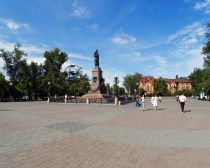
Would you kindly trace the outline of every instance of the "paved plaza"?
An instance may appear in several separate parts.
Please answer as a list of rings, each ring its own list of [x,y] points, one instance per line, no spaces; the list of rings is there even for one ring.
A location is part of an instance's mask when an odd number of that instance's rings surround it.
[[[200,101],[192,99],[188,99],[185,109],[185,113],[182,115],[179,103],[175,99],[169,98],[158,104],[158,111],[154,110],[149,99],[146,99],[145,110],[144,112],[133,103],[121,106],[93,104],[72,104],[37,102],[20,102],[0,103],[0,168],[210,168],[210,102],[206,101]]]

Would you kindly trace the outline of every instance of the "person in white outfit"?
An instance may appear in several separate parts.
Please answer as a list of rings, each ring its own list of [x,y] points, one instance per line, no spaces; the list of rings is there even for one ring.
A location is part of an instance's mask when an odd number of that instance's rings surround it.
[[[152,106],[153,104],[154,97],[152,95],[151,100]]]
[[[67,100],[68,98],[67,94],[65,94],[65,104],[67,104]]]
[[[156,111],[157,111],[158,99],[158,98],[155,94],[155,98],[154,96],[153,99],[152,103]]]

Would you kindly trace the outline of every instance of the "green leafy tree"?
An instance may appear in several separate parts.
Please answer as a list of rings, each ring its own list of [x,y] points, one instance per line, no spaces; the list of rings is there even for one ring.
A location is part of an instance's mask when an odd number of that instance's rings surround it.
[[[4,98],[8,98],[9,96],[9,86],[8,88],[9,84],[6,80],[4,75],[1,73],[0,74],[0,101],[4,99]]]
[[[108,95],[112,95],[112,91],[109,83],[106,83],[106,92]]]
[[[81,96],[87,93],[90,87],[89,80],[87,76],[87,74],[83,74],[82,68],[75,65],[71,65],[68,67],[67,68],[65,72],[66,74],[66,87],[65,92],[69,94],[69,95],[76,96]]]
[[[57,48],[53,48],[55,49],[49,51],[45,51],[44,56],[45,60],[44,65],[44,73],[45,79],[44,77],[46,87],[49,82],[50,86],[50,91],[51,95],[59,94],[57,95],[63,94],[63,90],[65,83],[65,79],[66,77],[64,72],[61,72],[62,65],[67,61],[68,57],[66,53],[61,51]]]
[[[210,69],[210,24],[209,22],[207,26],[208,28],[209,33],[208,31],[206,34],[206,37],[207,41],[204,47],[203,48],[203,52],[201,52],[205,55],[204,60],[204,67]]]
[[[125,88],[123,87],[119,87],[119,95],[122,95],[120,96],[125,95]]]
[[[208,28],[208,32],[206,33],[206,37],[207,41],[204,47],[203,48],[203,52],[201,52],[205,55],[204,60],[204,68],[206,71],[206,79],[204,83],[203,82],[203,86],[204,88],[206,93],[210,96],[210,24],[209,22],[207,26]]]
[[[156,80],[155,79],[154,86],[154,92],[156,95],[160,95],[163,96],[167,94],[167,86],[165,81],[160,78]]]
[[[101,80],[100,87],[101,93],[106,94],[107,93],[107,89],[105,84],[105,80],[106,79],[102,78],[101,78],[100,82]]]
[[[114,79],[113,92],[116,97],[120,96],[119,95],[119,88],[118,83],[119,85],[119,79],[116,75]]]
[[[204,88],[204,85],[206,77],[206,71],[205,69],[195,68],[193,72],[189,75],[189,79],[191,80],[194,94],[198,95],[203,89],[201,88]]]
[[[31,87],[30,96],[29,94],[30,99],[34,99],[37,100],[39,96],[41,98],[46,97],[47,93],[47,89],[44,83],[44,71],[43,66],[42,64],[38,65],[38,64],[32,61],[29,66],[29,77],[31,85],[30,89]]]
[[[129,95],[133,95],[137,94],[135,92],[139,89],[138,86],[139,80],[141,79],[142,75],[143,74],[137,73],[136,73],[132,75],[126,75],[124,78],[123,84],[126,89],[127,90]]]
[[[27,56],[25,52],[20,49],[21,48],[21,44],[17,43],[19,44],[14,45],[14,48],[12,52],[8,51],[3,50],[5,49],[0,49],[0,57],[3,58],[4,62],[5,62],[4,67],[10,79],[11,87],[11,94],[14,98],[15,99],[19,98],[22,96],[27,94],[30,89],[29,88],[28,71],[28,69],[25,57]]]

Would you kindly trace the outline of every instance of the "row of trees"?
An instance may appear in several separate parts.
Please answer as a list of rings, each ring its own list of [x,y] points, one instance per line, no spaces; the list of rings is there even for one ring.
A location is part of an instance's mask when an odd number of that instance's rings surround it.
[[[27,54],[21,50],[21,44],[16,44],[11,52],[0,48],[0,58],[2,58],[4,62],[4,68],[9,78],[10,79],[6,80],[4,75],[0,72],[0,100],[10,99],[19,100],[26,98],[30,100],[37,100],[38,98],[45,99],[49,96],[62,96],[66,94],[73,96],[79,96],[83,95],[87,93],[90,87],[89,79],[86,74],[83,74],[82,68],[76,65],[70,65],[63,70],[63,66],[65,62],[69,59],[67,54],[59,49],[55,48],[49,51],[45,51],[43,55],[45,60],[43,64],[38,64],[32,61],[29,65],[27,62]],[[101,85],[101,89],[103,93],[113,94],[117,95],[121,95],[125,94],[125,89],[116,85],[110,86],[109,82],[105,85],[104,80]]]
[[[68,59],[67,54],[63,52],[56,48],[50,51],[45,51],[44,56],[45,60],[43,64],[38,64],[34,62],[27,64],[27,54],[21,50],[21,44],[16,44],[12,52],[1,49],[0,52],[0,56],[4,61],[4,68],[9,78],[10,79],[6,80],[4,75],[0,72],[0,98],[7,98],[11,97],[15,100],[21,99],[26,95],[30,100],[34,99],[36,100],[39,98],[46,99],[49,94],[54,95],[63,95],[67,93],[73,95],[81,95],[87,92],[89,88],[89,80],[86,74],[83,74],[82,69],[75,65],[71,65],[67,67],[64,71],[61,71],[63,65]]]

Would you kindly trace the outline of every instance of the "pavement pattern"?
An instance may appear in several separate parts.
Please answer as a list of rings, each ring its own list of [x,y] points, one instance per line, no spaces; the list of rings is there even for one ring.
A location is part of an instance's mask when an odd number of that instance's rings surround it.
[[[163,98],[162,102],[158,104],[158,111],[154,110],[149,99],[146,99],[144,111],[133,103],[121,106],[93,104],[69,104],[57,103],[35,102],[18,102],[0,103],[0,168],[210,168],[210,102],[206,101],[200,101],[192,99],[188,99],[185,107],[185,113],[182,115],[179,103],[172,98]]]

